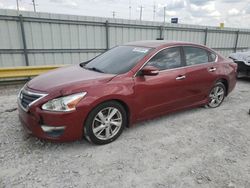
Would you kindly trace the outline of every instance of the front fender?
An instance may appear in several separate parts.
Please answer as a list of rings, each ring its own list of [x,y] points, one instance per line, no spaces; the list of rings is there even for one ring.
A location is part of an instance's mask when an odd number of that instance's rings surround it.
[[[78,111],[85,111],[82,109],[88,109],[88,114],[97,106],[102,103],[105,102],[112,100],[116,100],[124,105],[126,105],[126,107],[129,111],[130,116],[129,117],[129,122],[134,122],[136,118],[135,100],[134,93],[134,83],[132,79],[130,81],[126,80],[121,83],[121,84],[115,82],[106,84],[92,89],[92,90],[87,91],[87,95],[81,100],[77,106]]]

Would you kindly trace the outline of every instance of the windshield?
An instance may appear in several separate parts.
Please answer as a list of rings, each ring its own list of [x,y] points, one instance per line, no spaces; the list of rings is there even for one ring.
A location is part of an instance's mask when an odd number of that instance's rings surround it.
[[[129,46],[119,46],[114,48],[113,48],[97,57],[85,65],[84,68],[95,71],[112,74],[120,74],[125,73],[132,69],[136,64],[141,59],[146,56],[150,50],[150,48],[141,47]]]

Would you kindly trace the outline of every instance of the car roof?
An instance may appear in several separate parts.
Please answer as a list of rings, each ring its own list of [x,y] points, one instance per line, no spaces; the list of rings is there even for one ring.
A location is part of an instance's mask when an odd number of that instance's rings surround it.
[[[124,45],[138,46],[152,48],[156,48],[169,46],[176,45],[189,45],[202,46],[204,45],[200,45],[195,43],[180,41],[161,40],[145,40],[141,41],[136,41],[127,43]]]

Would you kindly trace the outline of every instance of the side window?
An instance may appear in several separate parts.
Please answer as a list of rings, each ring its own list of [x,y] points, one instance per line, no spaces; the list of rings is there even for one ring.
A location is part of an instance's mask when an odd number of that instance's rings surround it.
[[[208,54],[206,50],[200,48],[194,47],[184,47],[183,50],[184,48],[185,59],[186,57],[186,62],[187,66],[200,64],[205,63],[209,62],[208,61]]]
[[[216,58],[216,54],[212,53],[213,52],[208,52],[208,56],[209,62],[215,62]]]
[[[147,64],[148,65],[153,66],[159,69],[160,70],[164,70],[168,69],[177,68],[182,66],[181,59],[180,48],[178,47],[175,47],[171,48],[165,49],[156,54]]]

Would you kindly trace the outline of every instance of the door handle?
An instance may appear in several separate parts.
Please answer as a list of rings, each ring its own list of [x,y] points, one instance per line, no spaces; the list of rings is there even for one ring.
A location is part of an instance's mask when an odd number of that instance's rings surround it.
[[[186,76],[185,75],[181,75],[177,77],[176,76],[176,80],[182,80],[186,78]]]
[[[216,68],[214,67],[210,67],[212,68],[208,68],[210,69],[207,71],[212,72],[216,71]]]

